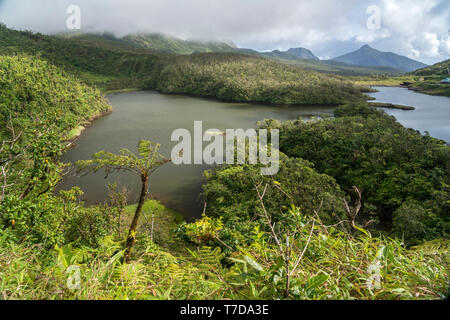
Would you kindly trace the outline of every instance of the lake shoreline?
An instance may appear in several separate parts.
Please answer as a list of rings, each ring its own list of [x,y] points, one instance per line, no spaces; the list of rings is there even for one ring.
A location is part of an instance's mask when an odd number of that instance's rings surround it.
[[[106,111],[101,112],[92,116],[88,119],[83,121],[76,127],[69,131],[67,138],[64,140],[69,143],[69,147],[73,145],[80,137],[86,129],[94,125],[96,121],[106,116],[112,114],[113,110],[112,106],[110,104],[110,109]]]
[[[415,107],[403,105],[389,103],[377,102],[368,102],[371,107],[381,108],[392,109],[396,109],[408,111],[412,111],[415,110]]]
[[[450,130],[446,120],[450,111],[450,102],[449,97],[443,96],[430,95],[403,87],[384,86],[382,87],[374,86],[379,89],[377,93],[370,94],[373,99],[371,103],[394,105],[414,106],[415,110],[405,110],[402,108],[386,108],[385,112],[395,117],[399,123],[408,128],[412,128],[419,131],[423,134],[429,132],[431,136],[437,139],[445,141],[446,143],[450,142]]]
[[[112,95],[117,94],[139,92],[151,92],[169,96],[189,97],[194,98],[203,99],[208,101],[217,102],[227,103],[257,105],[263,105],[279,107],[298,107],[307,106],[330,107],[336,107],[340,105],[348,103],[356,102],[358,101],[347,101],[340,104],[283,104],[276,104],[272,103],[255,101],[233,100],[222,99],[215,97],[211,96],[207,96],[185,93],[169,93],[161,91],[154,89],[132,88],[125,88],[123,89],[111,90],[107,90],[102,92],[104,96]],[[367,93],[374,92],[372,91],[367,91]],[[361,98],[364,100],[364,97]]]

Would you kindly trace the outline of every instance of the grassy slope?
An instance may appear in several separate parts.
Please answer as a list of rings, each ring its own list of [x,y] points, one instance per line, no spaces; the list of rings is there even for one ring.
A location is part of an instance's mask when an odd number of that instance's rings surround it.
[[[424,77],[432,76],[436,76],[440,78],[441,79],[450,76],[449,72],[450,66],[450,59],[449,59],[433,65],[428,67],[423,68],[415,71],[413,74],[419,76],[426,76]]]
[[[144,205],[142,213],[142,218],[139,227],[139,233],[148,234],[153,234],[153,238],[154,242],[161,246],[174,252],[183,252],[184,247],[180,248],[183,243],[179,241],[177,242],[173,235],[173,231],[180,223],[184,221],[183,217],[179,214],[165,207],[155,200],[148,200]],[[130,205],[125,208],[126,223],[124,224],[127,228],[130,224],[136,208],[136,205]],[[128,230],[124,230],[125,233]]]

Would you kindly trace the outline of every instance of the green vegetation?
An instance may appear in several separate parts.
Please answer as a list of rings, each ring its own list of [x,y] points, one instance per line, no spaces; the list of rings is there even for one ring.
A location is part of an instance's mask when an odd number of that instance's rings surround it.
[[[63,39],[58,37],[42,35],[38,33],[24,32],[12,30],[0,25],[0,54],[9,55],[15,55],[19,53],[26,53],[40,58],[72,74],[76,75],[89,85],[94,85],[102,89],[118,89],[136,87],[141,87],[143,79],[149,76],[158,58],[157,54],[126,47],[112,47],[100,42],[98,43],[73,39]]]
[[[415,110],[415,108],[410,106],[401,105],[388,103],[370,102],[367,104],[372,107],[385,108],[389,109],[393,109],[408,110],[408,111]]]
[[[147,141],[140,142],[137,156],[125,150],[119,155],[99,151],[91,160],[79,162],[78,166],[84,173],[106,168],[106,173],[130,169],[141,178],[141,196],[138,205],[128,205],[126,192],[116,185],[109,185],[110,197],[104,204],[88,207],[81,200],[83,193],[77,188],[57,193],[56,186],[64,174],[66,165],[59,158],[84,124],[111,109],[98,90],[88,87],[86,83],[109,89],[119,89],[129,86],[232,100],[287,104],[321,103],[334,104],[362,100],[361,88],[344,81],[341,77],[321,74],[261,58],[232,54],[196,54],[189,56],[162,55],[139,49],[77,39],[66,39],[10,30],[0,25],[0,291],[0,299],[376,299],[444,299],[448,294],[449,228],[449,147],[440,141],[405,128],[382,112],[361,102],[343,105],[336,110],[336,118],[306,123],[299,121],[281,123],[268,119],[259,126],[281,129],[280,171],[273,177],[260,176],[259,166],[240,165],[220,167],[206,173],[207,182],[204,186],[205,213],[202,219],[189,224],[157,202],[146,200],[150,174],[166,161],[158,155],[158,145]],[[370,219],[387,223],[385,230],[374,229]]]
[[[165,67],[160,70],[159,75],[146,83],[144,88],[155,89],[164,93],[194,94],[200,96],[215,98],[230,101],[253,102],[294,105],[307,104],[338,104],[347,101],[362,99],[361,89],[347,82],[341,77],[321,74],[311,71],[302,70],[266,59],[234,54],[218,54],[196,54],[189,56],[168,56],[163,64]]]
[[[341,77],[321,74],[289,66],[262,58],[230,53],[216,53],[185,55],[174,55],[157,53],[128,46],[105,44],[103,40],[98,42],[74,38],[69,39],[16,31],[0,25],[0,54],[13,54],[20,52],[36,55],[69,72],[76,74],[88,84],[97,86],[102,89],[113,90],[133,87],[160,91],[166,93],[182,93],[216,98],[231,101],[248,101],[275,104],[338,104],[343,102],[363,99],[360,88],[346,82]]]
[[[450,96],[450,85],[441,83],[442,80],[449,77],[450,63],[450,59],[415,71],[414,72],[399,76],[378,75],[369,77],[356,76],[352,77],[354,85],[369,86],[405,86],[412,90],[422,93],[433,95]]]
[[[378,221],[382,221],[392,231],[410,243],[414,243],[423,239],[432,239],[438,237],[445,237],[449,231],[449,183],[450,149],[444,142],[410,129],[406,129],[393,118],[381,111],[362,105],[344,105],[336,109],[336,119],[307,123],[297,121],[280,124],[276,122],[267,122],[262,126],[279,128],[281,132],[280,148],[286,155],[311,161],[319,172],[333,176],[337,182],[352,198],[356,197],[353,188],[355,186],[362,190],[362,212]],[[416,232],[410,232],[409,227],[414,223]],[[401,218],[406,214],[408,218]]]
[[[275,59],[281,62],[298,66],[304,69],[327,73],[352,76],[391,75],[403,74],[404,72],[398,69],[390,67],[376,67],[358,66],[346,63],[330,60],[324,60],[320,61],[310,50],[302,48],[292,48],[285,52],[275,51],[261,53],[251,49],[237,48],[234,43],[214,42],[190,41],[183,40],[163,34],[132,34],[122,38],[118,38],[112,34],[108,33],[100,34],[76,34],[70,33],[61,35],[63,38],[74,39],[97,46],[100,44],[105,47],[113,49],[121,48],[124,49],[128,48],[143,49],[155,53],[159,52],[186,55],[194,53],[218,52],[221,53],[239,53],[259,57],[266,57]]]
[[[415,72],[412,73],[417,76],[426,76],[424,77],[431,76],[437,76],[442,77],[444,78],[449,76],[450,60],[450,59],[449,59],[433,65],[415,71]]]
[[[76,122],[82,124],[111,109],[99,92],[80,83],[79,79],[66,73],[42,60],[24,55],[10,57],[6,56],[0,56],[0,123],[2,124],[0,133],[3,138],[8,132],[6,124],[11,121],[16,130],[25,129],[31,132],[36,129],[44,122],[52,124],[62,133],[72,130]]]
[[[399,76],[405,73],[400,70],[394,68],[386,67],[379,67],[359,66],[341,62],[330,60],[315,61],[311,60],[283,60],[285,63],[292,64],[299,67],[304,69],[317,71],[323,73],[335,74],[348,77],[381,78],[389,78],[393,76]]]
[[[442,84],[438,82],[443,79],[437,79],[434,81],[417,82],[410,85],[409,84],[409,88],[415,91],[432,95],[446,96],[450,97],[450,85],[446,84]]]
[[[277,59],[288,60],[300,60],[304,59],[317,61],[321,60],[313,54],[310,50],[303,48],[292,48],[287,51],[282,52],[284,51],[275,50],[271,52],[265,52],[261,53],[261,55]]]
[[[279,224],[281,228],[289,228],[293,217],[290,211],[292,205],[297,206],[306,215],[311,217],[317,214],[326,223],[330,224],[345,216],[342,201],[344,194],[336,183],[333,178],[318,173],[312,168],[312,164],[300,159],[295,159],[282,156],[280,162],[280,170],[276,176],[262,178],[258,167],[246,165],[238,166],[227,166],[205,173],[208,182],[204,185],[204,198],[208,206],[206,212],[208,216],[222,219],[227,232],[236,230],[230,233],[221,235],[221,239],[230,246],[234,246],[242,235],[250,235],[253,229],[263,224],[262,220],[260,202],[256,195],[255,186],[264,183],[274,185],[265,194],[265,208],[272,213],[273,222]]]
[[[35,197],[43,196],[53,188],[58,182],[63,165],[59,163],[59,158],[66,147],[65,140],[73,133],[73,129],[88,122],[100,114],[109,111],[110,107],[98,91],[84,85],[76,78],[67,74],[39,59],[27,56],[16,56],[12,57],[0,56],[0,138],[3,143],[0,147],[2,187],[0,195],[2,215],[1,221],[22,221],[15,216],[21,214],[25,216],[32,213],[25,210],[24,206]],[[33,210],[45,209],[37,207]]]
[[[122,244],[107,236],[95,246],[79,246],[68,244],[45,252],[39,245],[32,246],[26,241],[18,244],[10,239],[11,230],[2,231],[0,239],[0,296],[7,299],[148,299],[273,299],[286,298],[286,272],[283,255],[270,235],[255,229],[251,236],[248,244],[242,247],[226,259],[227,265],[220,263],[226,257],[220,250],[203,245],[196,250],[192,249],[189,256],[174,256],[152,242],[147,235],[139,238],[133,262],[124,265],[120,262],[123,255]],[[368,235],[352,236],[334,229],[321,226],[319,221],[306,220],[297,214],[299,230],[288,245],[292,253],[289,274],[288,299],[441,299],[447,290],[447,271],[444,266],[448,258],[443,252],[448,252],[448,242],[427,244],[424,248],[405,249],[398,241],[385,238],[375,238]],[[78,266],[80,280],[79,289],[71,290],[67,283],[73,281],[72,273],[67,273],[70,266]],[[280,245],[282,250],[287,249],[284,242]],[[294,207],[292,213],[299,213]]]
[[[368,86],[401,86],[405,83],[411,83],[420,79],[417,77],[407,74],[408,75],[394,76],[394,77],[387,75],[375,75],[370,77],[366,77],[358,76],[350,77],[349,79],[353,80],[355,85]]]
[[[194,53],[207,52],[234,52],[238,50],[234,43],[194,41],[192,40],[184,40],[163,34],[155,33],[141,33],[128,35],[122,38],[118,38],[113,34],[106,32],[102,34],[84,34],[70,33],[59,35],[63,38],[80,40],[91,43],[95,45],[102,44],[113,48],[116,47],[130,47],[140,49],[150,50],[156,52],[160,52],[176,54],[182,54],[186,55]]]
[[[142,211],[142,217],[141,222],[138,226],[138,235],[143,234],[150,235],[150,240],[162,247],[174,253],[185,253],[185,248],[182,242],[177,240],[173,235],[173,231],[182,223],[184,222],[184,218],[180,214],[165,207],[157,201],[153,200],[147,200],[143,206]],[[125,226],[129,226],[137,208],[137,204],[124,207]]]
[[[177,54],[188,54],[206,52],[234,52],[237,47],[233,44],[224,43],[218,42],[184,41],[176,38],[161,34],[133,34],[122,38],[125,42],[136,47],[146,49],[150,49]]]
[[[420,92],[428,94],[435,95],[450,96],[450,84],[441,84],[440,82],[444,79],[450,77],[450,60],[447,60],[428,67],[420,69],[412,73],[412,75],[419,78],[418,80],[408,85],[410,89]]]
[[[96,172],[101,169],[105,170],[107,176],[114,172],[131,172],[137,175],[141,181],[141,190],[139,200],[136,209],[135,214],[129,229],[127,240],[126,249],[124,257],[126,263],[131,262],[131,254],[136,242],[137,232],[139,220],[141,216],[143,207],[148,194],[150,182],[150,176],[162,165],[170,161],[158,152],[160,145],[147,141],[143,140],[138,143],[138,157],[127,149],[121,150],[119,155],[105,152],[100,152],[94,155],[92,160],[77,161],[78,172]]]

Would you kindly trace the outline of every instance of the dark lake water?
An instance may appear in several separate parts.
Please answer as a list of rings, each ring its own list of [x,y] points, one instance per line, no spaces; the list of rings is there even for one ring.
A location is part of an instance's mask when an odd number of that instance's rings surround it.
[[[395,116],[398,121],[408,128],[419,130],[423,133],[427,131],[434,137],[444,140],[450,144],[450,98],[446,97],[421,94],[405,88],[389,87],[373,87],[380,92],[369,94],[379,102],[407,105],[415,107],[415,111],[408,111],[396,109],[383,109],[389,114]]]
[[[194,121],[203,120],[203,130],[215,128],[221,130],[242,128],[247,129],[255,127],[257,121],[270,118],[282,120],[296,119],[301,115],[308,116],[326,113],[331,114],[335,108],[322,106],[282,107],[251,104],[227,103],[183,96],[164,95],[152,92],[134,92],[109,95],[108,99],[113,107],[113,113],[96,121],[92,127],[88,128],[76,142],[76,147],[68,151],[62,159],[66,162],[73,163],[79,160],[90,159],[91,155],[101,150],[116,152],[126,147],[135,153],[138,140],[145,139],[160,143],[162,147],[161,152],[170,158],[171,150],[177,143],[171,141],[171,135],[174,129],[183,128],[193,132]],[[180,213],[189,221],[201,216],[203,206],[199,199],[204,171],[211,168],[206,165],[183,165],[179,166],[169,163],[157,171],[151,178],[150,194],[152,198],[159,200],[169,208]],[[121,185],[125,185],[130,194],[130,202],[135,202],[140,188],[140,181],[136,176],[128,174],[112,175],[105,181],[103,172],[82,177],[68,175],[59,187],[65,190],[78,185],[86,194],[85,200],[89,205],[106,201],[108,193],[106,186],[108,182],[117,182]]]

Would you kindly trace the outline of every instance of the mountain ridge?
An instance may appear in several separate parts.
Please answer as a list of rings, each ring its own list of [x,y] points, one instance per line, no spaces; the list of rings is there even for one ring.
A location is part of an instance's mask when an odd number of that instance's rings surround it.
[[[238,49],[236,45],[230,41],[212,41],[190,40],[183,40],[176,37],[160,33],[135,33],[126,35],[123,37],[116,37],[113,33],[107,32],[102,33],[59,34],[60,37],[68,38],[86,41],[101,41],[112,44],[132,47],[138,49],[142,49],[177,54],[186,54],[210,52],[232,52]]]
[[[280,59],[291,60],[308,60],[321,61],[318,57],[313,54],[311,50],[302,47],[298,47],[296,48],[291,48],[286,51],[274,50],[270,52],[261,52],[260,54],[265,56],[268,57]]]
[[[88,42],[92,44],[101,43],[112,48],[119,46],[125,48],[130,48],[147,51],[187,55],[197,53],[236,53],[278,60],[285,63],[292,64],[296,64],[307,69],[339,74],[347,75],[394,74],[401,74],[407,72],[403,69],[391,66],[378,66],[364,65],[338,61],[334,60],[321,60],[310,50],[302,47],[292,48],[285,51],[275,50],[266,52],[262,52],[247,48],[241,48],[232,42],[218,41],[184,40],[173,36],[160,33],[138,33],[126,35],[120,38],[109,32],[102,33],[78,33],[60,34],[61,37]]]
[[[332,59],[331,60],[363,66],[392,67],[407,72],[412,72],[418,69],[424,68],[429,66],[421,62],[390,52],[383,52],[373,48],[366,44],[357,50],[340,56]]]

